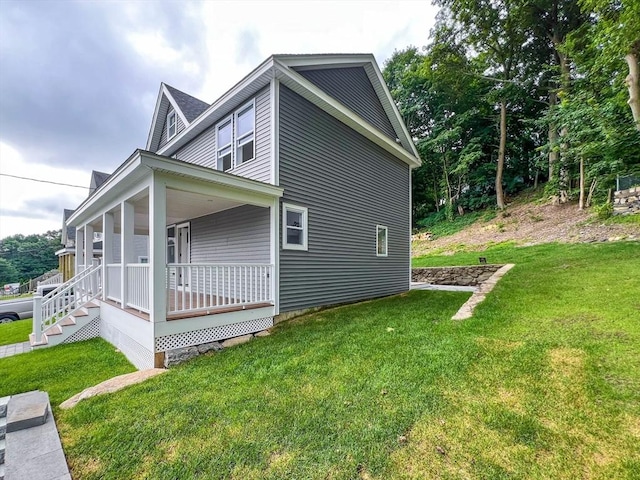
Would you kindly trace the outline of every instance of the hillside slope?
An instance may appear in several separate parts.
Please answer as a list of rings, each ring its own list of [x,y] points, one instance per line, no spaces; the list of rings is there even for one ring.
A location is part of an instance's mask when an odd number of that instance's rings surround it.
[[[487,221],[479,220],[457,233],[432,240],[423,239],[424,235],[414,235],[412,243],[412,252],[414,257],[436,252],[445,253],[463,250],[481,250],[492,244],[511,241],[519,245],[530,245],[554,242],[568,243],[612,241],[621,240],[640,240],[640,216],[624,223],[615,223],[610,220],[605,221],[599,220],[590,210],[578,211],[576,204],[554,205],[550,203],[541,204],[537,201],[520,200],[514,202],[503,212],[498,213],[495,218]]]

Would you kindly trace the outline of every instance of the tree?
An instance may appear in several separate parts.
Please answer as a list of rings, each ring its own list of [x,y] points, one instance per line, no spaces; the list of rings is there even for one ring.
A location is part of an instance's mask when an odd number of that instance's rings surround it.
[[[34,278],[50,270],[56,268],[58,263],[55,253],[60,247],[61,243],[60,237],[61,231],[57,230],[38,235],[26,235],[19,234],[5,238],[0,241],[0,257],[8,261],[15,267],[18,272],[19,281],[25,281],[29,279]]]
[[[0,287],[8,283],[13,283],[18,282],[19,276],[18,272],[14,265],[9,261],[3,258],[0,258]]]
[[[492,97],[499,107],[499,143],[495,181],[496,201],[498,208],[503,209],[505,205],[503,186],[503,176],[507,152],[508,118],[511,96],[518,83],[513,81],[519,78],[528,45],[527,41],[530,36],[528,30],[526,2],[518,0],[435,0],[435,3],[445,8],[440,19],[450,16],[463,43],[478,53],[479,58],[486,62],[485,77],[495,83]]]

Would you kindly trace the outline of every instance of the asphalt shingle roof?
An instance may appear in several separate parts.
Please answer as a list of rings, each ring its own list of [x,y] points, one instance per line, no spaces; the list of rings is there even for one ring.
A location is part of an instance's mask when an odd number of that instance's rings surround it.
[[[176,102],[189,123],[190,123],[203,113],[209,106],[209,104],[170,86],[165,84],[167,88]]]

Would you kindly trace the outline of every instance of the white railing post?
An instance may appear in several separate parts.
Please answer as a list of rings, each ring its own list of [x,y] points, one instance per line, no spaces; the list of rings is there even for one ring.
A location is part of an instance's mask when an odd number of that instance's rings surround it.
[[[42,332],[42,297],[40,294],[36,293],[33,298],[33,332],[37,343],[41,342]]]

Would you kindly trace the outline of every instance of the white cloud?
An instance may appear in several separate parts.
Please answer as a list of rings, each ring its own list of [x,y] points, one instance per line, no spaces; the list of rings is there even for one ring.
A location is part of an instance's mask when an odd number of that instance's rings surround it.
[[[75,208],[87,195],[89,190],[6,176],[10,175],[72,185],[89,186],[90,173],[76,169],[57,168],[25,160],[18,151],[6,144],[0,142],[0,156],[2,160],[0,170],[0,201],[0,239],[19,233],[24,234],[43,233],[48,230],[53,230],[61,228],[63,208]]]

